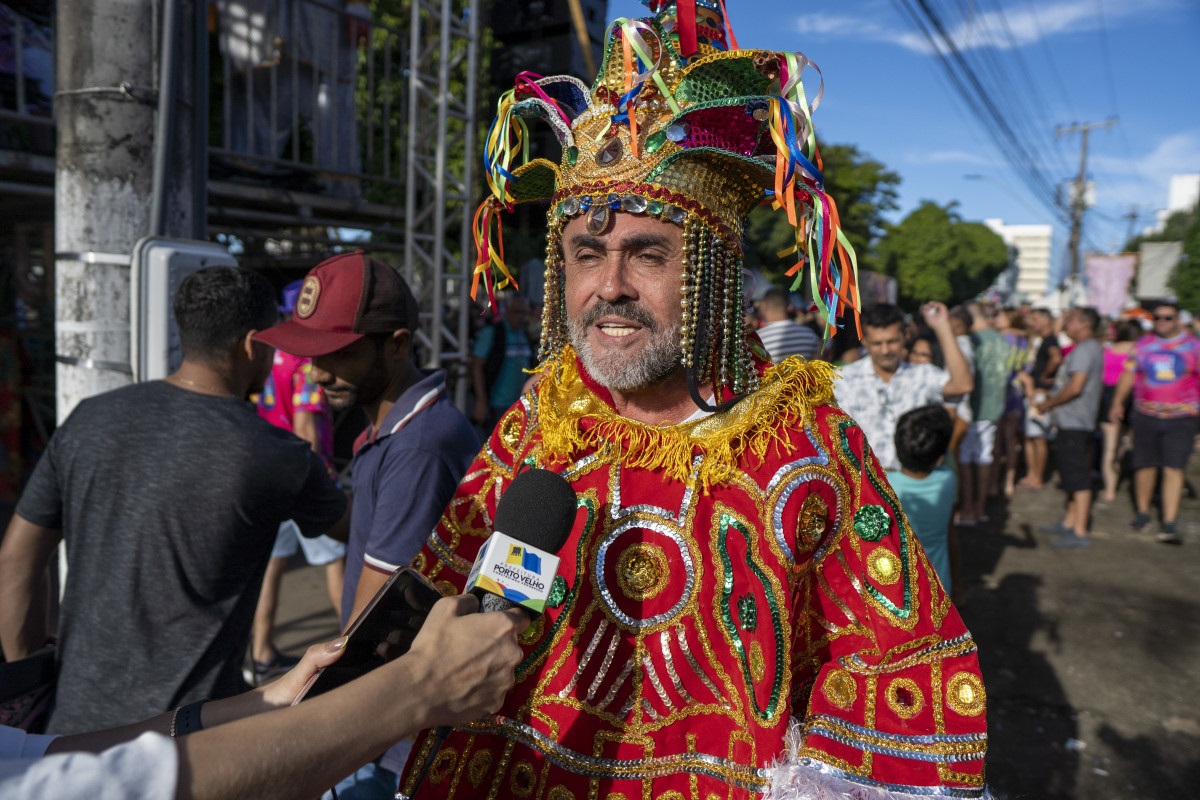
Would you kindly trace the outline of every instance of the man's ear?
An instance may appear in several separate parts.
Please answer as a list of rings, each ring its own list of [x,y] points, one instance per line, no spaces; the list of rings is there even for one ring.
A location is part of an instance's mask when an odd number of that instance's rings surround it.
[[[253,361],[255,356],[254,349],[255,343],[253,337],[260,331],[252,328],[245,335],[241,343],[241,348],[245,357],[249,360]]]
[[[402,328],[393,331],[391,342],[397,353],[406,355],[411,351],[412,333],[409,329]]]

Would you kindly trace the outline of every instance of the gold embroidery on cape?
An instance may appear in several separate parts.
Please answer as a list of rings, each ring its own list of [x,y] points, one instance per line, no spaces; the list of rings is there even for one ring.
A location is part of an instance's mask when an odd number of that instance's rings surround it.
[[[957,673],[952,677],[947,685],[946,700],[948,705],[957,713],[964,716],[977,716],[984,712],[986,704],[986,695],[984,686],[977,676],[967,671]]]
[[[892,585],[899,581],[901,576],[901,566],[898,558],[891,553],[885,546],[873,550],[867,557],[867,568],[869,576],[878,583],[884,585]]]
[[[924,695],[916,682],[907,678],[896,678],[888,686],[885,693],[885,698],[889,708],[901,718],[908,719],[918,714],[924,708]]]
[[[477,751],[470,759],[467,773],[468,779],[473,786],[479,787],[486,776],[492,761],[492,755],[490,751],[484,750]]]
[[[795,446],[787,436],[790,425],[811,422],[814,407],[833,402],[833,367],[825,362],[790,359],[765,370],[760,389],[737,403],[733,408],[698,421],[658,427],[624,419],[586,387],[577,372],[574,350],[567,344],[559,358],[548,363],[538,387],[541,438],[543,449],[554,458],[568,460],[576,453],[593,449],[605,460],[632,468],[663,470],[670,479],[686,482],[693,470],[693,454],[704,453],[697,475],[700,488],[729,480],[745,452],[763,460],[771,449],[790,454]],[[579,424],[585,417],[595,421],[587,430]]]
[[[849,710],[857,698],[857,681],[848,671],[837,669],[830,672],[823,683],[822,689],[823,693],[830,703],[844,710]]]
[[[670,567],[666,553],[659,546],[643,542],[638,542],[626,548],[617,559],[617,580],[622,591],[632,600],[639,601],[651,599],[656,596],[665,588]]]

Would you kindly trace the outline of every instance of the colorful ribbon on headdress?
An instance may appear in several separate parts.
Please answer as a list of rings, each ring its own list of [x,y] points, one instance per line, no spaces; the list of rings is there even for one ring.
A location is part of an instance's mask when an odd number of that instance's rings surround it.
[[[489,197],[482,202],[477,210],[472,225],[472,232],[477,254],[477,259],[473,271],[470,294],[472,299],[477,299],[479,282],[482,277],[491,307],[497,308],[494,291],[505,288],[511,283],[514,288],[518,287],[505,262],[501,220],[499,215],[502,209],[499,198]],[[501,277],[497,284],[496,280],[497,272]]]
[[[648,81],[652,79],[660,94],[674,114],[678,115],[682,111],[662,76],[660,69],[661,53],[661,41],[659,45],[660,56],[656,56],[652,47],[643,35],[643,32],[658,41],[659,37],[654,29],[642,20],[619,18],[609,28],[610,37],[617,30],[621,31],[625,79],[624,93],[617,102],[617,114],[611,116],[609,122],[593,137],[596,142],[606,135],[613,124],[629,123],[630,128],[632,153],[637,158],[637,121],[633,106]]]
[[[518,103],[517,92],[513,89],[503,94],[497,104],[497,114],[488,131],[483,154],[483,167],[486,178],[494,196],[506,205],[511,204],[513,199],[508,185],[516,180],[510,171],[519,152],[525,163],[529,159],[528,130],[524,120],[514,113]]]
[[[806,66],[811,66],[820,74],[815,64],[801,54],[782,54],[780,66],[780,94],[767,99],[770,110],[769,132],[776,147],[776,163],[773,207],[786,210],[789,221],[795,228],[796,245],[781,252],[780,257],[798,253],[798,260],[785,274],[796,277],[791,288],[798,289],[803,281],[802,269],[807,262],[810,269],[810,288],[815,302],[830,324],[836,324],[840,306],[857,311],[859,304],[856,256],[842,230],[836,204],[824,191],[821,160],[810,116],[819,103],[823,92],[823,82],[812,105],[808,105],[800,75]],[[809,211],[801,217],[798,213],[798,206],[808,200]]]
[[[513,89],[503,94],[497,102],[497,114],[488,131],[483,154],[484,171],[493,194],[507,206],[514,202],[508,185],[516,180],[511,171],[519,153],[522,164],[529,162],[528,128],[524,120],[516,113],[520,105],[531,97],[541,101],[541,106],[549,113],[557,114],[569,128],[571,119],[555,99],[546,93],[538,83],[543,77],[532,72],[524,71],[517,75]]]

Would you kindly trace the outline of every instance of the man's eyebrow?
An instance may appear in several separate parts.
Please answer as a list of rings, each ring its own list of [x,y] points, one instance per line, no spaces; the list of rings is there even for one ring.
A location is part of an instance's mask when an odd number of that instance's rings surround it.
[[[669,237],[660,234],[650,233],[638,233],[632,234],[620,240],[618,248],[609,248],[601,237],[585,233],[579,233],[570,236],[567,243],[571,248],[592,248],[602,250],[610,249],[633,250],[638,250],[656,246],[669,247],[671,243]]]

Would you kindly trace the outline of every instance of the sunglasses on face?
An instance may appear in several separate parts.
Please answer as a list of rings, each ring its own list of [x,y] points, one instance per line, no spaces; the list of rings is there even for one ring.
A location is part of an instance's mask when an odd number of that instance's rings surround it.
[[[1154,317],[1155,321],[1174,321],[1177,317],[1174,315],[1157,315]]]

